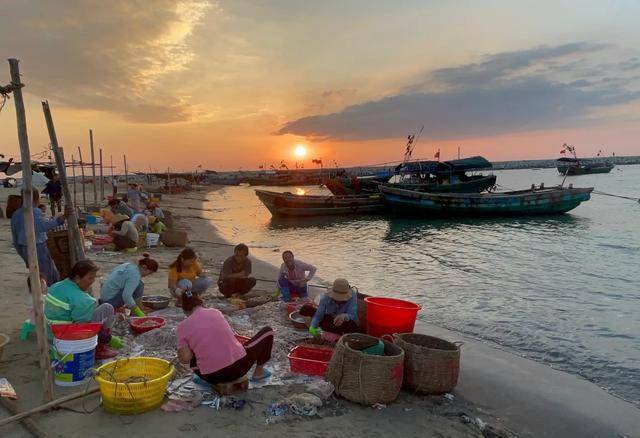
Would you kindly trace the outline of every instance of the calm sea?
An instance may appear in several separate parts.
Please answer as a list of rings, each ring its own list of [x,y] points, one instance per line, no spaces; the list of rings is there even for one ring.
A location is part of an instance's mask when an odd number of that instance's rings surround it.
[[[421,320],[492,342],[519,354],[584,377],[637,405],[640,401],[640,203],[597,195],[568,214],[558,216],[502,219],[433,220],[380,217],[281,220],[273,219],[249,187],[232,187],[209,194],[212,219],[228,239],[254,246],[253,254],[274,264],[280,264],[280,253],[273,248],[292,249],[298,258],[319,266],[318,275],[327,280],[343,276],[365,293],[398,297],[418,302],[423,306]],[[607,175],[588,175],[567,178],[576,186],[592,186],[601,191],[640,198],[640,166],[620,166]],[[528,188],[532,183],[559,184],[562,179],[554,169],[498,171],[498,184],[511,189]],[[324,193],[322,188],[304,188],[312,193]],[[295,192],[295,187],[279,190]]]

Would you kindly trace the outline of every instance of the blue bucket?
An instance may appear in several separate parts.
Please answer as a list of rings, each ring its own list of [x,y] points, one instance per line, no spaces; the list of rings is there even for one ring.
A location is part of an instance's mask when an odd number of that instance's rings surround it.
[[[93,368],[95,363],[95,349],[97,345],[97,334],[92,337],[87,339],[77,340],[63,340],[54,338],[54,356],[52,361],[54,370],[54,380],[57,386],[76,386],[85,383],[87,378],[91,377]]]

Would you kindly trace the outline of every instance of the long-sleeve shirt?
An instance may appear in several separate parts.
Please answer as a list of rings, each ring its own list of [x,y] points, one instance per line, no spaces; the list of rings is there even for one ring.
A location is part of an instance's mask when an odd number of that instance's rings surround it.
[[[316,271],[316,267],[312,265],[299,260],[294,260],[294,266],[292,270],[284,263],[281,265],[279,277],[283,275],[291,281],[297,281],[304,280],[307,276],[308,271],[308,279],[310,279],[315,275]]]
[[[33,209],[34,225],[36,237],[36,244],[40,244],[46,242],[47,238],[47,231],[59,226],[64,222],[64,218],[52,219],[47,219],[39,208],[34,205]],[[25,228],[24,207],[22,206],[13,213],[11,220],[12,241],[14,246],[27,246]]]
[[[122,236],[127,237],[133,241],[133,242],[137,242],[139,238],[139,233],[134,223],[128,220],[123,222],[120,230],[114,230],[113,233]]]
[[[52,180],[48,181],[45,187],[41,193],[46,194],[51,197],[55,199],[60,198],[62,195],[62,189],[61,182],[59,181],[55,181]]]
[[[125,215],[129,217],[132,217],[134,213],[132,209],[124,202],[123,201],[119,201],[116,207],[115,211],[116,213]]]
[[[67,278],[52,285],[49,289],[45,299],[45,304],[44,313],[47,320],[53,323],[91,322],[97,304],[96,299],[84,291],[73,281]]]
[[[138,266],[132,263],[124,263],[115,268],[106,278],[103,282],[101,290],[101,301],[108,301],[121,294],[126,307],[131,308],[135,307],[136,303],[133,297],[133,293],[141,282],[141,275]]]
[[[358,322],[357,301],[357,294],[352,290],[352,296],[348,301],[340,302],[333,300],[326,294],[322,297],[311,322],[311,326],[317,328],[325,315],[336,316],[340,314],[347,314],[347,321],[353,321]]]

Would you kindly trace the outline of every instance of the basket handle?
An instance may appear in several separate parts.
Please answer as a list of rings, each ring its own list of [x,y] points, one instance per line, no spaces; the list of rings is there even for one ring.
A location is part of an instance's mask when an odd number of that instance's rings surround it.
[[[460,347],[462,347],[465,343],[462,341],[453,341],[455,342],[451,342],[455,345],[460,349]]]
[[[394,343],[395,337],[394,339],[394,335],[386,334],[385,334],[381,336],[380,339],[385,340],[389,342]]]

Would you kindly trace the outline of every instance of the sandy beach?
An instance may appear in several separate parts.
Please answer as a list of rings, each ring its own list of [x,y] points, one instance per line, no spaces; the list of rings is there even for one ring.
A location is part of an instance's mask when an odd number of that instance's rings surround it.
[[[452,401],[440,396],[420,396],[403,391],[396,402],[380,410],[334,399],[326,403],[316,418],[295,417],[267,425],[263,411],[265,406],[304,389],[296,386],[268,386],[248,392],[249,406],[240,412],[229,409],[214,410],[201,406],[190,412],[169,413],[158,410],[132,418],[121,418],[98,409],[90,415],[62,409],[31,418],[50,437],[86,436],[105,437],[123,433],[162,437],[187,436],[199,437],[224,435],[247,436],[259,433],[265,436],[315,436],[330,437],[389,436],[393,434],[409,437],[439,436],[446,437],[555,436],[571,437],[640,436],[640,411],[632,405],[614,397],[589,382],[437,327],[419,323],[417,331],[464,342],[460,382]],[[19,330],[28,313],[31,300],[26,288],[26,267],[12,249],[9,220],[0,219],[0,250],[3,259],[0,280],[4,286],[1,291],[0,331],[12,336],[0,363],[0,376],[9,378],[20,398],[17,404],[20,411],[39,405],[41,392],[34,336],[26,341],[19,340]],[[164,196],[162,205],[173,212],[179,228],[188,230],[192,247],[199,253],[204,270],[215,277],[235,242],[224,242],[211,222],[203,218],[203,202],[206,192],[190,192],[184,195]],[[145,280],[145,294],[168,294],[166,285],[168,266],[180,249],[159,247],[150,251],[161,267],[158,273]],[[101,266],[101,276],[120,263],[139,258],[140,253],[111,256],[89,253],[89,257]],[[277,267],[253,258],[254,275],[258,278],[275,279]],[[79,411],[98,406],[99,397],[95,395],[64,406]],[[14,424],[0,430],[0,436],[32,436],[22,425]],[[257,291],[273,292],[273,283],[258,282]],[[59,396],[82,389],[57,389],[55,394]],[[2,416],[9,415],[3,408]]]

